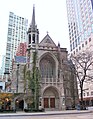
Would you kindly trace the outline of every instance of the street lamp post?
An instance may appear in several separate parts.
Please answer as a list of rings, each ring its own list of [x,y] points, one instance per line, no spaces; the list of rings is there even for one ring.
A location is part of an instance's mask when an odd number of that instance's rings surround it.
[[[16,93],[18,93],[18,86],[19,74],[19,64],[17,64],[17,80],[16,89]]]

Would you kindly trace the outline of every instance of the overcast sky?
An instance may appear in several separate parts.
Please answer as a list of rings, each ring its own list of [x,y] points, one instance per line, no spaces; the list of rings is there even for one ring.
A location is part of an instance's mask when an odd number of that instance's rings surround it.
[[[50,36],[55,43],[58,44],[59,41],[62,48],[67,48],[68,52],[69,50],[69,45],[68,28],[67,16],[66,5],[66,0],[1,0],[0,3],[0,45],[1,43],[0,50],[0,57],[3,55],[5,55],[6,49],[7,36],[8,26],[9,13],[10,11],[19,16],[24,17],[28,19],[28,23],[30,24],[32,18],[32,14],[33,4],[35,5],[35,16],[37,27],[38,28],[40,33],[39,37],[40,41],[43,39],[47,32],[48,31]],[[1,58],[0,59],[1,61]]]

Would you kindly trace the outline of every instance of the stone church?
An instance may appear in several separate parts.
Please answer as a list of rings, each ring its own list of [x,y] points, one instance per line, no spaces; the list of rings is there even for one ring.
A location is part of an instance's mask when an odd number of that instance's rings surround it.
[[[73,107],[73,105],[75,106],[78,101],[77,84],[76,78],[73,72],[73,71],[67,69],[70,69],[70,65],[73,65],[71,61],[69,61],[67,57],[68,55],[67,49],[65,48],[61,48],[59,42],[57,46],[47,32],[46,36],[40,41],[42,42],[39,42],[39,29],[37,29],[37,26],[35,22],[35,7],[33,7],[32,21],[30,25],[27,33],[28,37],[28,42],[27,57],[27,61],[30,66],[30,68],[33,61],[33,60],[32,56],[33,52],[37,51],[37,61],[36,66],[40,71],[41,77],[40,82],[40,94],[41,106],[46,109],[49,110],[62,110]]]
[[[17,93],[21,93],[21,95],[20,95],[15,98],[17,106],[18,104],[18,108],[27,108],[27,99],[26,101],[25,97],[27,98],[30,94],[26,86],[26,90],[24,93],[24,81],[23,70],[24,66],[27,66],[27,70],[32,70],[33,62],[33,54],[36,50],[37,54],[36,62],[36,66],[39,70],[40,74],[40,92],[39,96],[40,106],[47,110],[57,110],[72,109],[78,102],[78,97],[77,82],[76,78],[74,74],[75,70],[72,69],[75,69],[70,67],[74,67],[74,66],[71,61],[68,60],[68,53],[66,48],[61,48],[59,42],[57,46],[47,32],[46,36],[40,41],[42,42],[39,42],[39,29],[37,29],[37,26],[35,22],[35,7],[33,7],[32,20],[27,33],[28,38],[27,43],[27,50],[26,54],[27,60],[26,64],[20,64],[18,68],[16,63],[15,63],[13,72],[12,79],[16,79],[12,82],[11,86],[12,92]],[[17,75],[16,77],[16,71],[19,75],[20,76]],[[25,93],[28,92],[28,95]],[[18,103],[19,101],[19,105]]]

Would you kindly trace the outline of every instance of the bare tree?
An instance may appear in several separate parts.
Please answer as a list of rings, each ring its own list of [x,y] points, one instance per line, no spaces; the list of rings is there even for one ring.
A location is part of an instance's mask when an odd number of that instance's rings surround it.
[[[76,55],[71,55],[71,57],[70,57],[75,67],[75,74],[77,78],[78,83],[80,88],[80,95],[81,101],[80,99],[81,105],[81,109],[84,109],[83,96],[83,91],[85,90],[84,87],[84,82],[88,83],[86,82],[91,81],[93,80],[93,52],[91,51],[86,50],[88,51],[84,51],[80,53],[79,53]]]

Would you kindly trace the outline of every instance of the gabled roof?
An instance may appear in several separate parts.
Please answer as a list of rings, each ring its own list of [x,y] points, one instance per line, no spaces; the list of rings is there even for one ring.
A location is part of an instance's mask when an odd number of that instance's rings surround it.
[[[47,34],[39,44],[39,45],[44,46],[49,46],[56,47],[56,45],[49,35]]]

